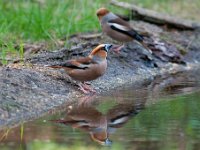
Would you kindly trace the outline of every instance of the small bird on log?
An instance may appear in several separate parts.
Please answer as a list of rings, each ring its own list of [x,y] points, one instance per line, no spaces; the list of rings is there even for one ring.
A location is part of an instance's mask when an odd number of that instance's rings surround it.
[[[145,48],[151,52],[144,42],[143,43],[144,39],[142,35],[141,35],[130,26],[130,24],[105,8],[101,8],[97,10],[96,14],[99,19],[100,25],[101,23],[102,30],[104,33],[113,39],[120,42],[128,42],[134,40],[135,40],[142,44]],[[116,52],[119,52],[123,45],[121,46],[116,47],[118,48],[112,49]]]
[[[112,45],[110,44],[103,44],[99,45],[91,51],[91,52],[87,57],[83,57],[76,59],[72,59],[67,61],[63,63],[58,65],[52,65],[47,67],[56,68],[63,68],[69,76],[73,79],[77,81],[81,81],[78,84],[80,90],[84,93],[95,92],[95,90],[89,86],[86,82],[89,81],[94,80],[103,75],[105,72],[107,68],[107,61],[106,56],[107,58],[107,53],[112,47]]]

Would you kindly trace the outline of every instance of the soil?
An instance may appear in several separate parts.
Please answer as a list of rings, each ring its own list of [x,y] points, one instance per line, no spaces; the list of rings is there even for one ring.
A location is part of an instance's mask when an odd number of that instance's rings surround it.
[[[58,64],[69,59],[87,55],[91,50],[99,44],[106,43],[118,43],[104,35],[100,36],[95,33],[87,33],[72,36],[65,41],[65,45],[70,45],[70,48],[63,48],[52,51],[37,51],[37,54],[31,54],[27,56],[23,62],[19,61],[12,62],[5,66],[0,66],[0,128],[15,125],[21,122],[27,121],[38,117],[57,107],[70,102],[75,101],[84,96],[78,89],[78,88],[74,83],[70,81],[66,74],[61,70],[50,69],[45,65]],[[199,68],[200,56],[200,34],[199,30],[191,31],[180,31],[173,29],[168,29],[151,24],[139,21],[140,22],[131,21],[132,26],[144,35],[148,45],[152,51],[152,53],[146,49],[141,45],[134,41],[125,44],[125,47],[121,50],[119,54],[112,52],[108,53],[108,68],[106,74],[98,79],[91,82],[92,86],[96,89],[98,96],[109,91],[126,85],[139,84],[145,81],[150,81],[154,80],[156,76],[161,76],[167,74],[173,74],[181,71],[192,70]]]

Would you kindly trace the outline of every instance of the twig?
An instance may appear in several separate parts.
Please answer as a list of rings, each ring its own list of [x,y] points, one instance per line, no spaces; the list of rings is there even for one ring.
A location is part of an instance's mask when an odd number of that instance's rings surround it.
[[[166,24],[174,26],[178,28],[185,29],[191,29],[193,30],[197,28],[200,28],[200,23],[191,21],[191,20],[182,19],[175,17],[173,17],[169,15],[158,13],[158,12],[143,8],[137,6],[133,4],[131,4],[124,2],[120,2],[115,0],[111,0],[111,4],[116,6],[131,10],[134,14],[135,15],[146,21],[147,21],[159,24]]]

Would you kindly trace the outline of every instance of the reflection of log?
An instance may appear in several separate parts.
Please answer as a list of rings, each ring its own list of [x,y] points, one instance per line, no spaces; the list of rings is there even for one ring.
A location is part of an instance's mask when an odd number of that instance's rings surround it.
[[[166,24],[174,26],[178,28],[189,29],[193,29],[198,28],[200,27],[200,23],[190,21],[190,20],[181,19],[176,17],[168,16],[170,15],[163,14],[150,10],[139,7],[133,4],[131,4],[124,2],[119,2],[115,0],[111,0],[111,4],[115,5],[116,6],[131,10],[136,16],[142,18],[144,20],[155,23],[160,24]]]

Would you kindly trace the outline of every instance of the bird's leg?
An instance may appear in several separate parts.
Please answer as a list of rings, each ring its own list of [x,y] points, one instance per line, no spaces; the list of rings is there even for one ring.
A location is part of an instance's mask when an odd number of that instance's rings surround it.
[[[91,92],[97,93],[96,92],[92,87],[87,84],[86,85],[84,81],[83,83],[78,83],[79,88],[83,93],[88,94]]]
[[[124,47],[124,43],[123,45],[114,45],[112,48],[113,51],[117,53],[119,53],[119,51]]]
[[[84,84],[88,85],[92,85],[91,84],[90,82],[84,82]]]
[[[79,88],[84,94],[88,94],[90,92],[86,89],[85,89],[82,83],[78,83]]]
[[[89,83],[88,85],[88,82],[83,82],[84,88],[85,90],[89,90],[91,92],[97,93],[95,92],[97,91],[93,90],[95,89],[90,86],[92,84]]]

